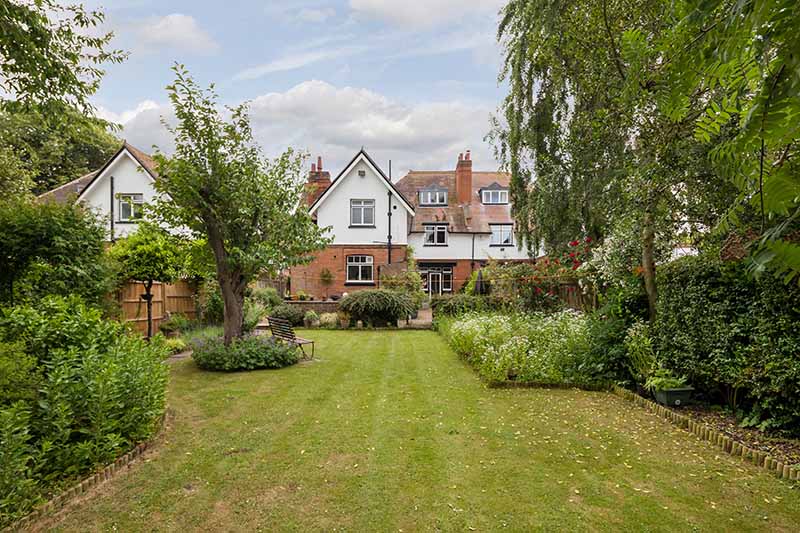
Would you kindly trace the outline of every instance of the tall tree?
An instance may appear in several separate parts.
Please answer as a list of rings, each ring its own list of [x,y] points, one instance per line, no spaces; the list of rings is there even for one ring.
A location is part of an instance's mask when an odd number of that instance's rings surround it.
[[[182,227],[207,240],[215,259],[216,273],[224,304],[224,335],[226,344],[242,335],[244,295],[246,287],[265,269],[276,271],[311,259],[310,253],[326,246],[325,230],[315,224],[301,202],[304,184],[302,169],[303,158],[290,149],[272,161],[266,158],[254,141],[245,103],[229,109],[228,119],[221,114],[213,87],[203,91],[193,80],[182,65],[174,67],[176,80],[168,89],[178,126],[168,127],[175,139],[174,155],[156,154],[160,178],[154,185],[163,196],[155,205],[155,213],[163,221],[174,227]]]
[[[110,256],[117,264],[119,274],[122,280],[140,281],[144,285],[145,293],[140,297],[145,301],[147,318],[147,339],[153,336],[152,288],[155,282],[171,282],[179,275],[182,264],[182,253],[176,239],[164,230],[152,224],[141,223],[136,232],[116,242],[110,250]]]
[[[670,76],[660,67],[664,59],[656,47],[678,16],[673,4],[657,0],[558,0],[511,0],[504,9],[498,35],[507,53],[501,77],[509,82],[509,94],[501,105],[505,127],[499,124],[494,134],[502,159],[512,173],[511,191],[519,234],[532,247],[543,241],[549,253],[568,232],[601,237],[604,230],[618,218],[635,217],[640,228],[641,264],[652,317],[655,312],[655,235],[671,234],[681,229],[690,213],[702,211],[697,202],[708,204],[719,188],[719,181],[706,163],[691,134],[700,106],[689,103],[687,112],[679,121],[664,112],[662,86]],[[688,189],[702,194],[688,196]]]
[[[122,62],[126,56],[122,51],[109,49],[112,32],[97,34],[91,31],[99,27],[104,19],[103,13],[96,10],[87,10],[80,4],[63,4],[55,0],[0,0],[0,91],[13,101],[29,104],[34,103],[63,108],[76,107],[84,111],[91,109],[88,99],[97,89],[104,73],[100,65],[107,62]]]

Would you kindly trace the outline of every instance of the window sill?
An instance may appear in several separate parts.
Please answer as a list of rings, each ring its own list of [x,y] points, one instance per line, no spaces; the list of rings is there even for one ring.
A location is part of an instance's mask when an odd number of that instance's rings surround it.
[[[423,247],[446,247],[449,245],[447,244],[424,244]]]
[[[117,224],[137,224],[143,221],[143,219],[138,219],[140,220],[118,220],[113,223]]]
[[[374,225],[354,225],[352,224],[347,227],[352,228],[363,228],[367,229],[371,228],[373,229],[377,227]]]
[[[516,246],[513,243],[511,244],[490,244],[489,246],[493,248],[503,248]]]
[[[419,207],[447,207],[448,204],[444,203],[440,204],[419,204]]]
[[[482,202],[483,205],[509,205],[510,202]]]
[[[343,284],[346,286],[374,286],[376,282],[372,281],[347,281]]]

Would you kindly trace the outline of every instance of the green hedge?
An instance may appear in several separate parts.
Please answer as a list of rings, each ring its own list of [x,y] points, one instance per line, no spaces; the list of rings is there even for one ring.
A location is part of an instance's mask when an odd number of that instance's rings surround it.
[[[221,337],[213,338],[201,338],[192,342],[193,358],[199,367],[206,370],[229,371],[282,368],[294,364],[298,361],[297,348],[277,341],[273,337],[265,336],[247,336],[234,341],[226,347]]]
[[[784,429],[796,434],[800,432],[800,288],[795,284],[787,285],[767,274],[756,280],[747,276],[743,264],[725,263],[705,257],[686,257],[663,266],[658,274],[659,294],[657,319],[654,328],[654,343],[661,364],[680,375],[685,375],[695,387],[712,394],[718,394],[734,408],[744,407],[748,412],[745,422],[766,429]]]
[[[360,321],[367,326],[396,326],[398,320],[411,316],[417,309],[411,296],[405,293],[383,289],[376,289],[372,290],[364,290],[349,294],[341,300],[340,309],[349,315],[352,322]]]
[[[282,318],[290,322],[290,324],[297,327],[303,325],[303,319],[305,314],[303,310],[300,306],[288,304],[282,304],[270,310],[268,315],[278,318]]]
[[[24,514],[52,488],[91,471],[98,465],[109,463],[136,443],[152,436],[165,407],[165,391],[168,369],[162,360],[169,353],[159,337],[148,343],[139,336],[128,335],[123,325],[103,318],[100,311],[86,306],[77,298],[68,299],[48,297],[33,306],[23,306],[0,311],[0,370],[11,379],[0,379],[0,527]]]
[[[431,299],[431,307],[435,316],[458,316],[470,312],[485,311],[489,310],[490,306],[487,297],[467,294],[456,294],[454,295],[448,295],[436,296]]]

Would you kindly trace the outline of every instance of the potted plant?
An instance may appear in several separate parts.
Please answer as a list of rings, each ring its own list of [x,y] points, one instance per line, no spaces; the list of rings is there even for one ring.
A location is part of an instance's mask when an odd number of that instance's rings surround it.
[[[688,403],[694,390],[693,387],[686,385],[686,378],[676,376],[670,371],[659,367],[647,380],[644,387],[649,391],[654,394],[656,401],[661,404],[667,406],[680,406]]]
[[[325,292],[325,298],[327,298],[329,289],[333,282],[333,274],[328,268],[324,268],[320,274],[320,282],[324,288]]]

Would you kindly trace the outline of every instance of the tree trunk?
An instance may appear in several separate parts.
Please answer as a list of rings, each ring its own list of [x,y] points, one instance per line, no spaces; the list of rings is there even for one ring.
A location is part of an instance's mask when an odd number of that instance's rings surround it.
[[[642,263],[645,288],[648,300],[649,318],[651,322],[655,320],[656,312],[657,290],[655,275],[654,245],[655,235],[654,222],[651,204],[645,210],[642,226]]]
[[[233,339],[243,336],[244,300],[244,289],[246,285],[241,278],[242,277],[229,272],[220,272],[218,277],[221,290],[224,308],[224,321],[223,325],[224,331],[224,344],[229,345]]]
[[[152,335],[152,291],[153,281],[149,280],[144,283],[145,289],[145,293],[142,297],[146,302],[147,328],[147,339],[151,339]]]

